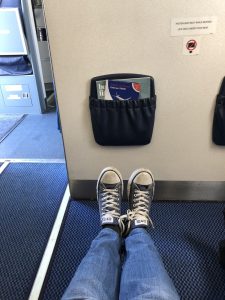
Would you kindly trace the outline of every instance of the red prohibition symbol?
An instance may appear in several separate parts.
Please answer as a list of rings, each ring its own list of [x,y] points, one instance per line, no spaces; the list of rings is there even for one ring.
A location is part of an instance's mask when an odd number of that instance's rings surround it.
[[[197,47],[197,43],[196,40],[189,40],[186,45],[186,47],[191,54],[193,50]]]

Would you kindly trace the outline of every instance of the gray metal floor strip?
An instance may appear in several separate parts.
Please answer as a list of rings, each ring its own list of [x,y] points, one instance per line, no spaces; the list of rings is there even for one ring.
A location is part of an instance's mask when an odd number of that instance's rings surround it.
[[[10,163],[10,161],[9,160],[5,160],[1,166],[0,169],[0,173],[1,175]]]

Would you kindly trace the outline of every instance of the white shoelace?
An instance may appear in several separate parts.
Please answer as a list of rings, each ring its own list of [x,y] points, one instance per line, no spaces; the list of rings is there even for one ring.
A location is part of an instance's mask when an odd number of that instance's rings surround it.
[[[109,212],[112,217],[119,218],[120,216],[120,210],[118,206],[117,205],[117,201],[119,201],[119,195],[118,190],[117,188],[113,189],[109,189],[105,188],[103,189],[102,202],[102,211],[105,215],[106,214]]]
[[[106,214],[108,213],[113,217],[118,219],[118,224],[121,230],[122,235],[125,231],[125,226],[124,222],[125,218],[121,216],[120,215],[120,207],[118,207],[117,203],[119,200],[119,195],[118,190],[117,188],[113,189],[109,189],[105,188],[103,189],[102,202],[102,213]]]
[[[131,221],[137,219],[143,219],[143,218],[148,220],[153,228],[154,228],[153,222],[152,221],[149,215],[149,210],[148,206],[149,202],[148,196],[149,198],[149,193],[150,192],[146,191],[135,190],[134,194],[133,205],[133,210],[128,209],[126,214],[120,216],[120,209],[117,204],[119,200],[119,193],[117,188],[113,189],[109,189],[105,188],[103,189],[102,202],[102,213],[105,215],[109,213],[111,216],[118,219],[118,224],[121,230],[121,234],[125,234],[125,235],[129,233],[131,225]],[[125,225],[127,222],[127,226]]]
[[[128,223],[126,232],[128,233],[130,229],[131,223],[132,220],[139,219],[143,219],[143,218],[148,220],[153,228],[154,228],[153,222],[152,221],[149,215],[149,206],[148,208],[149,202],[149,193],[150,192],[146,191],[137,190],[137,188],[134,192],[133,204],[133,208],[132,210],[128,209],[127,212],[127,217]]]

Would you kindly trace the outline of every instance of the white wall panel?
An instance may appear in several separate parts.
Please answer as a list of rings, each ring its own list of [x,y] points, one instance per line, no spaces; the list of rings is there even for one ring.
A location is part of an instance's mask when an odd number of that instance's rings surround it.
[[[154,0],[69,0],[65,1],[53,0],[45,0],[45,11],[61,118],[67,160],[70,179],[75,180],[96,179],[101,169],[106,166],[112,165],[120,169],[126,180],[133,169],[144,166],[150,168],[158,180],[197,180],[216,181],[225,180],[225,149],[214,145],[211,140],[211,133],[213,113],[216,95],[225,72],[225,2],[221,0],[201,0],[197,1],[176,0],[172,1]],[[149,74],[154,77],[156,86],[157,102],[155,125],[151,144],[145,146],[131,147],[104,147],[96,144],[92,132],[88,102],[90,79],[95,76],[104,74],[121,72]],[[170,37],[170,30],[171,18],[194,17],[197,16],[218,16],[217,30],[215,34],[202,36],[200,54],[196,56],[186,56],[182,54],[183,37]]]

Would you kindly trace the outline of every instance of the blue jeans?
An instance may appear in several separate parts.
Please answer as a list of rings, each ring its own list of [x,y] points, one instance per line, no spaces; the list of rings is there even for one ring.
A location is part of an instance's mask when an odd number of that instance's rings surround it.
[[[180,299],[174,286],[164,267],[163,263],[152,239],[145,229],[141,228],[133,229],[125,240],[126,255],[122,268],[120,256],[121,238],[116,232],[108,228],[101,230],[98,236],[94,239],[88,252],[82,261],[62,298],[64,300],[78,299],[99,300],[112,300],[117,299],[126,300],[145,300],[150,299],[159,300],[163,299],[170,300],[175,300]]]

